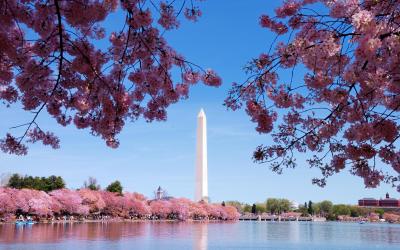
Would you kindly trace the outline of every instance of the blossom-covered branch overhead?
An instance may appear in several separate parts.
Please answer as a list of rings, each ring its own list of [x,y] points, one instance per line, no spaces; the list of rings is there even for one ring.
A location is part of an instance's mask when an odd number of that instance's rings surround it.
[[[264,15],[260,17],[260,25],[274,32],[277,37],[270,50],[251,61],[246,68],[249,77],[244,83],[234,83],[225,104],[228,108],[235,110],[244,105],[248,114],[257,125],[256,130],[261,133],[272,133],[273,143],[269,145],[261,145],[254,151],[254,161],[262,163],[269,163],[273,171],[281,173],[284,167],[295,167],[294,152],[311,152],[315,155],[308,160],[311,166],[321,169],[322,177],[313,179],[314,183],[324,187],[326,178],[347,168],[353,174],[363,178],[366,187],[376,187],[383,181],[398,186],[400,167],[400,154],[398,146],[399,133],[400,81],[400,2],[393,0],[381,1],[369,0],[285,0],[283,5],[275,10],[275,17]],[[305,68],[306,72],[302,79],[297,77],[296,70]],[[285,81],[279,79],[284,75],[289,76]],[[389,169],[380,166],[392,166]]]
[[[220,86],[221,80],[213,70],[206,70],[187,60],[170,46],[163,36],[165,31],[178,28],[180,23],[179,17],[181,13],[187,20],[196,21],[201,15],[201,10],[196,5],[198,1],[174,1],[170,2],[147,0],[46,0],[5,0],[0,2],[0,98],[4,104],[9,105],[20,102],[24,110],[31,111],[33,115],[27,123],[15,126],[23,130],[22,134],[12,131],[0,141],[0,147],[3,152],[21,155],[27,154],[27,143],[40,141],[55,148],[59,148],[59,139],[51,132],[43,131],[38,122],[38,115],[46,110],[62,127],[73,123],[78,129],[89,128],[92,134],[101,137],[111,147],[118,147],[119,143],[117,137],[127,121],[133,121],[143,116],[148,121],[167,119],[166,107],[188,97],[190,86],[201,81],[210,86]],[[125,16],[122,25],[114,30],[105,30],[102,22],[114,11],[120,12]],[[99,41],[109,40],[109,48],[98,47]],[[173,70],[181,73],[177,79],[172,77]]]

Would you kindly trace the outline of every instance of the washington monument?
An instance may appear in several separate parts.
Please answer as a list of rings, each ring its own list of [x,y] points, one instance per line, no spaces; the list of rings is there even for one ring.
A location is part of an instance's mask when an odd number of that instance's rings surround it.
[[[207,135],[206,120],[206,116],[203,109],[201,109],[197,117],[197,136],[196,159],[196,184],[195,197],[195,201],[202,201],[208,202],[208,184],[207,149]]]

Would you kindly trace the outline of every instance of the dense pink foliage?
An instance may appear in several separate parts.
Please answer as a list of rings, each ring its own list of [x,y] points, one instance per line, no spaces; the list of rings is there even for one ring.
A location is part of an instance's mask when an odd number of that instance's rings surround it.
[[[186,199],[172,199],[170,202],[171,205],[170,206],[171,216],[173,219],[186,220],[189,218],[190,218],[189,206],[190,206],[191,201]]]
[[[150,203],[151,213],[156,216],[160,219],[167,219],[168,216],[171,212],[172,214],[171,208],[171,204],[169,201],[163,200],[157,200]]]
[[[146,198],[142,194],[136,193],[124,193],[123,199],[126,199],[128,202],[128,206],[129,216],[131,216],[139,218],[143,218],[151,214],[150,208],[147,204]]]
[[[51,215],[53,207],[53,200],[46,192],[42,191],[27,189],[16,190],[12,189],[4,189],[0,191],[0,194],[5,195],[3,194],[8,194],[11,201],[9,206],[13,207],[12,211],[20,211],[24,213],[36,214],[42,216]]]
[[[106,214],[111,214],[109,215],[117,216],[122,212],[120,208],[121,202],[120,204],[120,200],[121,196],[120,196],[115,193],[103,191],[102,193],[100,190],[103,201],[104,199],[105,205],[105,206],[103,210]]]
[[[5,138],[0,140],[0,149],[7,153],[22,155],[27,153],[27,142],[33,143],[39,141],[54,148],[59,148],[59,140],[53,133],[44,131],[37,125],[37,117],[45,109],[62,127],[73,123],[78,129],[89,128],[92,134],[102,137],[110,147],[118,147],[119,142],[116,137],[121,131],[126,121],[133,121],[141,117],[149,121],[167,119],[166,107],[188,97],[189,86],[202,80],[206,85],[217,86],[221,85],[221,79],[211,70],[205,70],[188,61],[171,47],[163,37],[165,30],[179,28],[178,16],[182,12],[187,20],[196,21],[202,12],[195,5],[196,1],[187,1],[101,0],[78,0],[70,1],[52,0],[48,1],[32,0],[9,0],[0,2],[0,100],[8,106],[13,103],[20,102],[24,110],[32,111],[33,116],[27,123],[16,126],[24,129],[21,134],[15,135],[8,133]],[[112,30],[104,30],[102,21],[118,8],[124,16],[124,23]],[[181,79],[174,83],[172,78],[172,71],[182,72]],[[97,46],[108,42],[108,48]]]
[[[384,213],[383,218],[384,219],[389,222],[393,223],[394,222],[399,222],[400,220],[400,216],[396,214],[390,213]]]
[[[108,215],[114,217],[141,219],[161,219],[186,220],[190,219],[197,220],[236,220],[240,217],[236,208],[231,206],[223,206],[215,204],[197,203],[184,198],[175,198],[168,200],[147,200],[142,194],[126,192],[122,195],[105,191],[95,191],[87,189],[75,190],[62,189],[53,191],[48,194],[42,191],[26,189],[20,189],[0,188],[0,216],[6,216],[12,214],[26,214],[35,215],[41,217],[53,215],[77,215],[81,216],[94,215]]]
[[[89,208],[89,212],[93,213],[94,212],[98,212],[105,208],[106,204],[103,199],[103,198],[99,192],[88,189],[82,189],[78,191],[82,199],[82,204],[88,206]]]
[[[5,188],[0,188],[0,215],[4,215],[11,214],[15,213],[16,209],[15,198],[13,189]]]
[[[268,54],[263,53],[245,68],[251,76],[242,84],[234,83],[225,104],[232,109],[237,109],[244,105],[248,114],[257,125],[256,130],[261,133],[272,133],[273,143],[259,146],[254,153],[255,162],[270,163],[272,170],[281,173],[284,167],[296,167],[294,151],[302,153],[309,151],[316,155],[308,160],[311,166],[321,169],[322,177],[313,179],[313,183],[324,186],[328,177],[347,168],[353,174],[362,177],[366,187],[376,187],[383,181],[396,185],[399,183],[400,163],[399,138],[400,80],[400,1],[346,0],[285,0],[282,6],[275,10],[276,17],[261,16],[260,25],[276,33],[278,39]],[[305,73],[303,79],[296,78],[298,70]],[[285,80],[280,80],[278,76],[290,76]],[[383,166],[391,166],[388,172]]]
[[[59,189],[61,190],[56,190],[49,193],[52,198],[53,198],[54,202],[55,203],[53,208],[55,213],[56,212],[71,214],[84,214],[84,215],[89,213],[89,206],[85,204],[83,204],[83,200],[79,193],[75,191],[66,189]]]

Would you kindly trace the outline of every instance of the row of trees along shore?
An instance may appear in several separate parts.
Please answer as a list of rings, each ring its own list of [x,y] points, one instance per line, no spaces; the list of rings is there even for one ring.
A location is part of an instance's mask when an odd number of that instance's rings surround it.
[[[319,202],[315,202],[310,201],[298,206],[293,206],[293,203],[286,199],[270,198],[263,202],[250,204],[237,201],[226,201],[222,203],[235,207],[241,214],[255,214],[260,215],[266,213],[272,215],[279,215],[291,212],[299,213],[302,216],[308,217],[309,216],[324,217],[328,220],[349,220],[347,221],[356,220],[362,218],[368,219],[374,221],[378,221],[379,219],[383,219],[394,222],[400,222],[400,215],[399,211],[386,211],[381,208],[373,208],[361,207],[356,205],[338,204],[334,204],[330,201],[326,200]]]
[[[10,188],[19,189],[31,189],[43,191],[48,192],[59,189],[65,188],[65,182],[61,176],[52,175],[48,177],[40,177],[36,176],[36,177],[26,175],[22,176],[18,174],[12,174],[6,182],[6,186]],[[87,181],[84,182],[83,187],[84,188],[92,190],[100,190],[101,188],[96,179],[90,176]],[[122,186],[118,180],[113,182],[105,188],[108,191],[122,194]],[[7,176],[4,177],[7,178]]]
[[[140,219],[163,220],[234,220],[238,219],[240,215],[235,207],[228,205],[212,204],[201,202],[194,202],[188,199],[182,198],[174,198],[155,200],[147,199],[144,195],[134,192],[122,192],[122,186],[119,181],[112,182],[105,190],[101,190],[94,178],[90,178],[88,182],[85,183],[83,188],[76,190],[66,189],[63,181],[61,187],[51,190],[45,185],[50,179],[62,180],[61,177],[51,178],[43,178],[27,176],[17,178],[14,174],[6,187],[0,187],[0,218],[4,221],[14,221],[19,215],[28,216],[32,216],[37,220],[56,220],[65,216],[82,220],[87,219]],[[36,180],[35,185],[29,186],[25,186],[31,179]]]

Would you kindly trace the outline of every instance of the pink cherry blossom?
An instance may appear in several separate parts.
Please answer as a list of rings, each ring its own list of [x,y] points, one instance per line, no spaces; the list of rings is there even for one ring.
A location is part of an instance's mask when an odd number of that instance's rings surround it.
[[[78,192],[66,189],[62,189],[58,190],[55,190],[49,193],[49,194],[55,201],[59,207],[60,212],[62,213],[71,214],[86,214],[89,210],[87,205],[82,205],[82,199]]]
[[[117,216],[121,214],[122,213],[121,206],[121,197],[119,196],[115,193],[103,191],[100,191],[101,196],[105,203],[105,206],[103,210],[103,213],[114,216]]]
[[[291,37],[277,38],[268,53],[261,53],[245,67],[250,76],[244,83],[234,83],[224,104],[229,108],[235,110],[244,106],[257,131],[261,133],[271,133],[273,141],[257,147],[253,155],[256,162],[269,164],[273,171],[280,173],[287,167],[292,168],[296,166],[296,153],[311,155],[308,160],[309,165],[321,170],[322,178],[314,178],[313,183],[324,186],[328,177],[347,168],[353,174],[362,178],[366,187],[371,188],[379,186],[382,181],[400,187],[398,175],[400,168],[398,141],[400,137],[399,129],[400,89],[399,84],[400,42],[397,22],[391,13],[399,14],[400,1],[389,5],[384,1],[339,0],[335,1],[315,0],[285,0],[275,11],[276,17],[262,15],[259,20],[261,27],[266,28],[279,35],[289,32]]]
[[[127,204],[128,214],[132,216],[140,218],[144,218],[152,214],[151,213],[149,206],[147,205],[147,201],[145,197],[141,194],[134,192],[136,193],[124,193],[124,199],[126,200]]]
[[[15,198],[15,193],[13,189],[5,188],[0,188],[0,215],[4,215],[11,214],[15,213],[17,208],[16,209]]]
[[[275,10],[277,17],[282,18],[295,15],[301,6],[301,2],[297,0],[286,0],[282,6]]]
[[[384,213],[383,218],[384,219],[389,222],[392,223],[400,221],[400,216],[396,214],[392,213]]]
[[[34,215],[38,217],[45,217],[53,215],[70,215],[85,216],[90,214],[95,215],[99,214],[128,219],[168,219],[185,221],[190,220],[237,220],[239,215],[235,207],[228,206],[224,207],[219,204],[212,204],[201,202],[194,202],[185,198],[173,198],[169,200],[154,200],[148,201],[144,195],[135,192],[133,193],[127,192],[122,195],[110,192],[85,189],[76,190],[62,189],[52,191],[48,194],[42,191],[27,189],[22,189],[0,188],[0,216],[4,217],[21,214]]]
[[[106,205],[102,197],[100,192],[88,189],[82,189],[78,191],[82,199],[82,204],[88,206],[90,212],[98,212],[103,210],[103,209]]]
[[[198,203],[190,203],[189,206],[189,214],[191,219],[196,220],[203,220],[208,218],[208,214],[206,210],[205,210],[203,205]]]
[[[33,143],[41,140],[44,145],[49,145],[53,148],[55,149],[59,148],[59,139],[56,137],[55,137],[53,133],[49,132],[44,132],[38,128],[37,127],[32,130],[28,132],[29,142],[33,142]]]
[[[0,140],[0,149],[4,152],[12,154],[21,155],[26,155],[27,153],[27,147],[19,142],[15,137],[10,134],[8,134],[7,133],[6,138]]]
[[[176,219],[184,221],[188,219],[190,214],[189,212],[189,208],[191,201],[184,199],[180,198],[182,199],[173,199],[169,202],[171,202],[171,214],[170,214],[173,219]]]
[[[268,16],[267,15],[263,15],[260,19],[260,24],[262,27],[271,29],[271,30],[280,35],[286,33],[288,30],[287,26],[285,25],[281,22],[277,22],[273,20]]]
[[[177,19],[176,20],[176,15],[173,6],[163,2],[161,2],[160,5],[161,12],[161,16],[159,20],[158,19],[158,23],[166,29],[170,29],[177,28],[179,25],[179,23]]]
[[[171,205],[169,201],[159,200],[155,200],[157,201],[153,201],[150,203],[150,207],[152,215],[155,216],[160,219],[165,219],[170,215],[171,211]]]
[[[374,22],[374,18],[372,13],[369,11],[365,10],[361,10],[359,11],[353,15],[352,16],[352,23],[354,27],[358,30],[366,29],[367,28]]]
[[[201,18],[202,13],[200,9],[196,7],[191,7],[193,8],[186,8],[184,12],[185,16],[188,20],[195,21],[197,21],[200,16]]]
[[[209,69],[208,69],[205,74],[204,74],[202,79],[203,81],[206,85],[215,86],[220,86],[222,84],[222,80],[221,79],[213,70]]]
[[[228,205],[223,208],[224,209],[226,214],[226,218],[229,220],[238,220],[240,216],[240,215],[235,207],[231,206]]]
[[[182,16],[191,21],[197,20],[201,15],[200,9],[194,2],[181,4],[176,2],[127,0],[87,1],[80,0],[70,1],[34,1],[10,0],[3,6],[0,21],[0,49],[2,56],[0,60],[0,98],[6,106],[17,105],[30,114],[25,123],[16,124],[15,128],[23,128],[22,132],[15,130],[6,134],[0,141],[0,149],[6,153],[24,155],[28,152],[27,143],[41,142],[54,148],[59,148],[59,139],[51,132],[46,132],[45,124],[38,124],[38,117],[46,112],[62,126],[73,125],[79,129],[87,128],[91,134],[101,137],[110,148],[117,148],[120,143],[117,137],[127,122],[143,118],[147,121],[163,121],[167,119],[167,109],[170,105],[188,97],[190,86],[202,80],[206,85],[215,86],[221,85],[221,78],[212,70],[207,71],[188,60],[169,45],[164,35],[165,30],[178,28]],[[108,31],[103,26],[103,21],[117,10],[123,17],[124,22]],[[173,72],[187,72],[179,83],[172,77]],[[99,40],[109,42],[105,46]]]

